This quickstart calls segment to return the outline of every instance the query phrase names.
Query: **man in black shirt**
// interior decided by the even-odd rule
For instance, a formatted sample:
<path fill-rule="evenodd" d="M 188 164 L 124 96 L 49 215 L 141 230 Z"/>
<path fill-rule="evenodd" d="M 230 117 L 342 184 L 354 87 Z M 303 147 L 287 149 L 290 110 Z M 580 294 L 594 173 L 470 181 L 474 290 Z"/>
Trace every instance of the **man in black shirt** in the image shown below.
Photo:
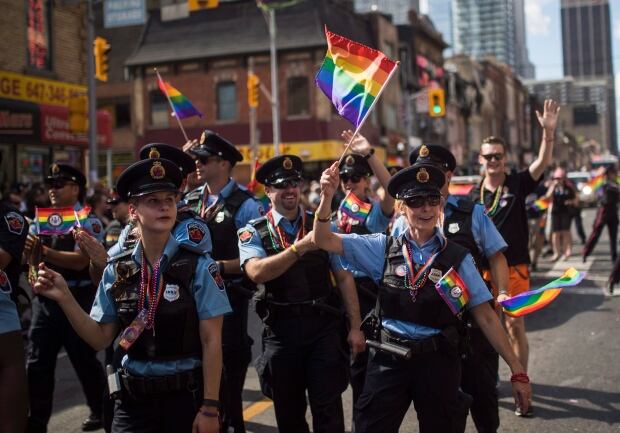
<path fill-rule="evenodd" d="M 542 140 L 537 159 L 525 170 L 514 173 L 506 174 L 506 148 L 503 140 L 498 137 L 487 137 L 482 143 L 479 161 L 485 170 L 485 176 L 479 187 L 473 189 L 470 194 L 471 198 L 484 204 L 490 216 L 509 247 L 504 251 L 509 267 L 509 280 L 508 293 L 499 293 L 498 301 L 511 297 L 529 290 L 529 269 L 528 232 L 525 197 L 534 191 L 551 160 L 553 151 L 554 136 L 559 114 L 559 106 L 554 100 L 545 100 L 543 114 L 536 112 L 540 124 L 543 129 Z M 505 315 L 505 322 L 511 344 L 521 363 L 527 372 L 529 352 L 523 317 L 513 318 Z M 483 273 L 486 280 L 491 281 L 489 270 Z M 517 409 L 517 415 L 525 415 Z"/>

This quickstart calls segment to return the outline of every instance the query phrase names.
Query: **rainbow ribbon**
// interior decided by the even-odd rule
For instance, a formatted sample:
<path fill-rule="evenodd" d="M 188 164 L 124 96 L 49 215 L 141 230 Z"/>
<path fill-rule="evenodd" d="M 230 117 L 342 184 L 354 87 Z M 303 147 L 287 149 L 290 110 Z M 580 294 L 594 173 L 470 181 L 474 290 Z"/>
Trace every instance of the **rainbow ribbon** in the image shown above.
<path fill-rule="evenodd" d="M 536 290 L 525 292 L 500 302 L 504 312 L 508 315 L 514 317 L 518 317 L 526 315 L 538 310 L 546 306 L 554 300 L 560 293 L 563 287 L 568 287 L 578 285 L 585 277 L 587 273 L 578 271 L 574 268 L 568 268 L 561 277 Z"/>
<path fill-rule="evenodd" d="M 469 301 L 470 299 L 470 294 L 467 286 L 463 281 L 458 273 L 454 268 L 450 268 L 437 283 L 435 286 L 436 290 L 443 299 L 454 314 L 459 314 Z"/>

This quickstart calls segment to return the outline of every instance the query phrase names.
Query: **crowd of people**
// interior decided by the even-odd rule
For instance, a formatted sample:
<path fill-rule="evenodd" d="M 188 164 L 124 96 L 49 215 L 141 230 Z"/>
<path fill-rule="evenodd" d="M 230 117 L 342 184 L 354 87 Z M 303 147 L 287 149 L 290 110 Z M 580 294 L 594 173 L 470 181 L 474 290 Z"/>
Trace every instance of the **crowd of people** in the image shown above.
<path fill-rule="evenodd" d="M 506 145 L 500 137 L 485 138 L 479 152 L 484 178 L 468 197 L 451 196 L 447 187 L 458 165 L 446 146 L 420 145 L 410 154 L 410 167 L 387 170 L 365 138 L 344 130 L 342 137 L 351 151 L 324 171 L 319 181 L 303 179 L 303 161 L 296 155 L 280 155 L 263 163 L 255 174 L 269 200 L 268 208 L 230 175 L 243 156 L 230 141 L 209 130 L 182 148 L 156 142 L 140 149 L 140 159 L 121 174 L 112 192 L 98 186 L 88 193 L 84 174 L 69 165 L 52 163 L 44 184 L 27 190 L 17 186 L 4 196 L 0 236 L 0 419 L 6 432 L 45 432 L 52 412 L 56 356 L 64 347 L 83 388 L 90 414 L 81 427 L 85 431 L 101 428 L 114 432 L 245 432 L 242 394 L 253 342 L 248 333 L 248 311 L 253 308 L 262 321 L 262 354 L 256 361 L 262 393 L 273 401 L 279 432 L 310 432 L 305 413 L 310 405 L 313 432 L 344 432 L 343 391 L 352 385 L 355 432 L 397 432 L 407 410 L 414 403 L 421 432 L 464 432 L 469 411 L 479 432 L 496 432 L 499 427 L 497 383 L 499 355 L 509 364 L 516 416 L 533 416 L 528 368 L 529 348 L 523 319 L 498 315 L 497 302 L 529 290 L 531 250 L 544 244 L 542 214 L 532 212 L 531 197 L 551 200 L 551 241 L 556 261 L 571 256 L 569 207 L 579 204 L 562 168 L 554 171 L 550 183 L 541 179 L 551 163 L 559 106 L 549 99 L 538 117 L 543 133 L 538 157 L 522 171 L 508 173 Z M 37 233 L 34 208 L 71 208 L 79 212 L 87 204 L 89 216 L 69 232 Z M 24 268 L 33 293 L 25 361 L 17 308 L 20 276 Z M 609 193 L 586 248 L 596 242 L 603 222 L 612 227 L 615 202 Z M 105 349 L 105 369 L 95 355 Z"/>

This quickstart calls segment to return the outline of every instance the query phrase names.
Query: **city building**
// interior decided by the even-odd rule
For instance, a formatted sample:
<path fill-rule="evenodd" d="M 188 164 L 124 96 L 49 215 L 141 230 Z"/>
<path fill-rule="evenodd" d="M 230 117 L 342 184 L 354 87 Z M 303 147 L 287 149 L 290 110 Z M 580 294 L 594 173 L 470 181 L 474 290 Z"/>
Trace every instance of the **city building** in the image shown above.
<path fill-rule="evenodd" d="M 454 41 L 453 31 L 452 0 L 436 0 L 428 1 L 424 5 L 424 9 L 420 4 L 422 14 L 427 14 L 434 26 L 442 35 L 443 39 L 448 46 L 444 52 L 445 57 L 451 57 L 453 53 L 453 39 Z"/>
<path fill-rule="evenodd" d="M 390 15 L 393 23 L 398 25 L 403 24 L 407 24 L 409 21 L 409 11 L 412 10 L 419 12 L 419 0 L 355 0 L 355 10 L 360 13 L 376 12 L 388 15 Z"/>
<path fill-rule="evenodd" d="M 33 183 L 43 181 L 47 168 L 51 161 L 67 163 L 87 171 L 88 142 L 86 132 L 78 133 L 70 128 L 69 109 L 70 103 L 79 99 L 84 102 L 81 108 L 86 109 L 87 53 L 91 52 L 85 43 L 86 27 L 86 4 L 77 2 L 57 2 L 49 0 L 33 0 L 20 3 L 22 7 L 16 7 L 13 0 L 0 0 L 1 19 L 0 36 L 0 189 L 4 190 L 13 182 Z M 101 111 L 97 116 L 97 139 L 100 149 L 110 145 L 110 129 L 109 116 Z"/>
<path fill-rule="evenodd" d="M 605 112 L 598 112 L 598 121 L 604 124 L 608 131 L 603 138 L 602 145 L 612 153 L 617 153 L 615 91 L 613 65 L 610 7 L 608 0 L 561 0 L 561 16 L 564 76 L 573 77 L 577 80 L 603 80 L 606 84 L 605 94 L 607 99 Z M 599 102 L 597 108 L 603 107 Z"/>

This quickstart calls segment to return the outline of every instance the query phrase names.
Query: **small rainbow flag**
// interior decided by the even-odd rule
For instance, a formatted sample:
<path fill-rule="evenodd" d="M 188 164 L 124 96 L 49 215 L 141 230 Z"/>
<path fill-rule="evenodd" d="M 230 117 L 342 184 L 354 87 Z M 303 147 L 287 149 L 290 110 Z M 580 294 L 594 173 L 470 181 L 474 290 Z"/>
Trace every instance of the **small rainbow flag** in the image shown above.
<path fill-rule="evenodd" d="M 473 188 L 476 185 L 472 184 L 458 184 L 450 183 L 449 186 L 449 194 L 457 196 L 467 196 Z"/>
<path fill-rule="evenodd" d="M 256 180 L 256 173 L 261 165 L 257 158 L 255 159 L 251 175 L 251 181 L 245 186 L 262 204 L 265 212 L 269 210 L 270 206 L 270 201 L 265 192 L 264 186 Z"/>
<path fill-rule="evenodd" d="M 398 63 L 391 60 L 381 52 L 350 40 L 342 36 L 332 33 L 325 27 L 328 49 L 323 63 L 315 79 L 317 85 L 332 102 L 339 114 L 348 120 L 357 128 L 363 123 L 371 108 L 396 69 Z"/>
<path fill-rule="evenodd" d="M 596 193 L 597 192 L 601 189 L 605 182 L 605 176 L 606 175 L 602 174 L 596 176 L 592 178 L 587 182 L 587 186 L 591 189 L 592 193 Z"/>
<path fill-rule="evenodd" d="M 549 208 L 550 200 L 545 198 L 539 198 L 532 203 L 531 207 L 539 211 L 543 211 Z"/>
<path fill-rule="evenodd" d="M 575 286 L 581 282 L 586 276 L 586 272 L 579 272 L 574 268 L 568 268 L 561 277 L 536 290 L 525 292 L 501 302 L 500 304 L 507 315 L 514 317 L 518 317 L 523 316 L 538 310 L 546 306 L 554 300 L 560 293 L 563 287 Z"/>
<path fill-rule="evenodd" d="M 175 114 L 180 120 L 194 116 L 202 117 L 202 113 L 194 107 L 187 97 L 186 97 L 175 88 L 167 82 L 163 81 L 159 73 L 157 73 L 159 89 L 166 95 L 172 107 Z"/>
<path fill-rule="evenodd" d="M 89 206 L 85 206 L 80 209 L 81 210 L 73 211 L 75 212 L 76 220 L 76 224 L 78 227 L 82 227 L 82 226 L 86 221 L 87 220 L 90 213 L 91 209 Z"/>
<path fill-rule="evenodd" d="M 35 216 L 37 231 L 38 234 L 51 235 L 67 234 L 74 226 L 76 222 L 76 213 L 73 207 L 69 206 L 70 207 L 54 208 L 42 208 L 36 207 L 35 210 L 36 216 Z"/>
<path fill-rule="evenodd" d="M 360 222 L 365 221 L 368 216 L 372 207 L 372 203 L 367 203 L 359 199 L 353 192 L 349 192 L 345 198 L 340 204 L 339 211 L 351 218 Z"/>
<path fill-rule="evenodd" d="M 454 268 L 450 268 L 437 283 L 435 286 L 436 290 L 443 299 L 454 314 L 459 314 L 469 301 L 470 297 L 470 294 L 466 285 Z"/>

